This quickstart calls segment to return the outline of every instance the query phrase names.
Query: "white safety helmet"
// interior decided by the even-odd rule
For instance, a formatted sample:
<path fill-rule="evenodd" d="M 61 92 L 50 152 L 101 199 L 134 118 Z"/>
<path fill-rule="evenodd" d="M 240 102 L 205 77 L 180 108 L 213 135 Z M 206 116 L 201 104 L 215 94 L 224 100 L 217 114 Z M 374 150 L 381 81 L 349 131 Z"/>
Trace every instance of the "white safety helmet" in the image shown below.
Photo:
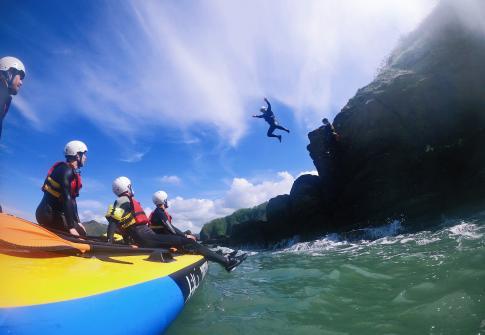
<path fill-rule="evenodd" d="M 126 177 L 122 176 L 115 179 L 112 184 L 112 189 L 115 195 L 119 196 L 129 191 L 132 195 L 134 194 L 131 183 L 130 179 Z"/>
<path fill-rule="evenodd" d="M 163 205 L 167 206 L 167 202 L 168 196 L 166 192 L 162 191 L 158 191 L 154 193 L 152 197 L 153 202 L 156 206 L 160 205 L 164 204 Z"/>
<path fill-rule="evenodd" d="M 5 56 L 7 57 L 0 58 L 0 71 L 7 71 L 12 68 L 13 68 L 18 71 L 19 71 L 22 79 L 25 77 L 26 73 L 25 67 L 23 63 L 18 59 L 14 57 L 9 56 Z"/>
<path fill-rule="evenodd" d="M 65 156 L 75 156 L 79 153 L 86 153 L 88 150 L 86 144 L 81 141 L 75 140 L 68 142 L 65 147 L 64 152 Z"/>

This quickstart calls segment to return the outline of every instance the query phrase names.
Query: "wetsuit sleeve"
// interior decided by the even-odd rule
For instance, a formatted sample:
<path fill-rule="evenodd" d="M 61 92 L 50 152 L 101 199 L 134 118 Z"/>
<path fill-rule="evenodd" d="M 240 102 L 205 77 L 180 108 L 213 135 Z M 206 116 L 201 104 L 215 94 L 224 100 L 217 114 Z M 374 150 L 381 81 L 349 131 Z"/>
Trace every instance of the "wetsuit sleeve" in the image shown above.
<path fill-rule="evenodd" d="M 109 221 L 108 225 L 107 234 L 107 240 L 109 243 L 113 243 L 114 239 L 114 235 L 116 230 L 116 223 Z"/>
<path fill-rule="evenodd" d="M 72 198 L 73 207 L 74 211 L 74 218 L 76 222 L 80 223 L 80 221 L 78 213 L 77 202 L 75 198 Z"/>
<path fill-rule="evenodd" d="M 71 182 L 74 178 L 74 176 L 71 168 L 63 164 L 58 167 L 61 169 L 60 174 L 61 198 L 63 202 L 63 206 L 67 225 L 68 229 L 76 228 L 76 224 L 79 220 L 77 210 L 77 205 L 75 201 L 71 196 L 70 188 Z"/>
<path fill-rule="evenodd" d="M 181 236 L 185 237 L 186 235 L 186 234 L 170 223 L 168 223 L 174 230 L 177 233 L 175 234 Z"/>
<path fill-rule="evenodd" d="M 0 82 L 0 135 L 0 139 L 2 134 L 3 120 L 5 117 L 9 108 L 11 101 L 11 96 L 9 95 L 8 88 Z"/>
<path fill-rule="evenodd" d="M 271 111 L 271 105 L 268 99 L 264 98 L 266 99 L 264 99 L 268 107 L 267 110 L 268 112 Z"/>
<path fill-rule="evenodd" d="M 158 215 L 159 220 L 168 231 L 175 235 L 179 235 L 177 233 L 177 231 L 169 222 L 167 217 L 163 211 L 159 210 L 156 210 L 158 211 L 154 214 Z M 185 236 L 184 234 L 183 236 Z"/>

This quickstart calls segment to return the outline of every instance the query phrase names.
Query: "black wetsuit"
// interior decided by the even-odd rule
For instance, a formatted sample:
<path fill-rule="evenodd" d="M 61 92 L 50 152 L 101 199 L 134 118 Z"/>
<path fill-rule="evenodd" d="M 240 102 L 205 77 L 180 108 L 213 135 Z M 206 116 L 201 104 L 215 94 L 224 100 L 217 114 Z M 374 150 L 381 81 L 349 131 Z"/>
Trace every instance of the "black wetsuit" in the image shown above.
<path fill-rule="evenodd" d="M 2 134 L 3 120 L 7 113 L 11 102 L 12 96 L 11 98 L 7 84 L 4 79 L 0 77 L 0 140 Z M 2 207 L 0 204 L 0 213 L 2 213 L 3 212 Z"/>
<path fill-rule="evenodd" d="M 135 243 L 141 247 L 154 248 L 169 248 L 174 247 L 183 251 L 202 255 L 211 261 L 219 263 L 224 266 L 228 266 L 229 262 L 227 258 L 188 238 L 182 233 L 183 236 L 168 234 L 157 234 L 149 227 L 148 224 L 134 224 L 126 228 L 124 231 Z M 124 213 L 135 212 L 127 196 L 123 196 L 117 199 L 118 206 L 126 212 Z"/>
<path fill-rule="evenodd" d="M 335 153 L 336 148 L 337 144 L 337 136 L 338 136 L 332 124 L 328 123 L 324 123 L 322 127 L 324 134 L 325 151 L 327 154 L 334 155 Z"/>
<path fill-rule="evenodd" d="M 267 136 L 269 137 L 273 137 L 278 138 L 281 140 L 281 135 L 275 135 L 273 134 L 274 130 L 279 129 L 284 131 L 289 132 L 289 130 L 279 125 L 276 119 L 274 114 L 271 109 L 271 105 L 267 99 L 265 99 L 266 104 L 267 102 L 267 107 L 265 111 L 260 115 L 254 116 L 258 118 L 263 118 L 270 126 L 267 132 Z"/>
<path fill-rule="evenodd" d="M 170 220 L 165 211 L 161 208 L 157 207 L 152 214 L 150 218 L 151 224 L 151 229 L 158 234 L 169 234 L 181 236 L 185 237 L 185 233 L 181 231 L 177 228 L 171 224 Z"/>
<path fill-rule="evenodd" d="M 53 170 L 50 176 L 54 181 L 60 185 L 60 197 L 58 198 L 45 191 L 42 199 L 36 210 L 36 218 L 38 223 L 42 226 L 49 229 L 50 228 L 67 232 L 74 227 L 82 236 L 86 232 L 77 224 L 80 222 L 77 207 L 76 198 L 71 195 L 71 184 L 76 177 L 75 174 L 80 173 L 67 164 L 58 164 Z"/>
<path fill-rule="evenodd" d="M 12 98 L 9 92 L 9 90 L 7 84 L 4 79 L 0 77 L 0 139 L 1 137 L 3 124 L 3 120 L 5 117 L 8 111 Z"/>

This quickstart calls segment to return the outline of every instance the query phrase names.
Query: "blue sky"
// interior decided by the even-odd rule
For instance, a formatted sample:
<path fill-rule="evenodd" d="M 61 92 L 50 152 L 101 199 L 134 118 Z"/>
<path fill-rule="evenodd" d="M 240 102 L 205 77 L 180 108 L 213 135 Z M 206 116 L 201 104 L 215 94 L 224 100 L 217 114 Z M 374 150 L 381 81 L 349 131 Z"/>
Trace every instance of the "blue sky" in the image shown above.
<path fill-rule="evenodd" d="M 295 178 L 303 172 L 315 170 L 306 150 L 308 132 L 318 127 L 323 117 L 333 118 L 358 89 L 371 81 L 382 63 L 401 37 L 415 28 L 436 4 L 436 0 L 298 1 L 35 1 L 2 2 L 3 18 L 0 22 L 0 56 L 15 56 L 23 60 L 27 69 L 26 79 L 5 120 L 0 147 L 0 201 L 5 211 L 33 220 L 36 207 L 42 196 L 40 187 L 47 171 L 54 162 L 63 159 L 62 152 L 65 143 L 74 139 L 85 141 L 89 149 L 88 162 L 82 171 L 84 186 L 78 201 L 81 218 L 101 220 L 108 205 L 112 202 L 111 181 L 124 174 L 132 180 L 137 197 L 148 211 L 152 209 L 151 194 L 160 189 L 167 191 L 176 226 L 198 232 L 202 224 L 213 218 L 229 214 L 238 208 L 254 206 L 278 194 L 288 193 Z M 283 134 L 283 143 L 266 137 L 267 123 L 250 115 L 257 114 L 265 96 L 269 98 L 280 123 L 291 129 L 291 134 Z"/>

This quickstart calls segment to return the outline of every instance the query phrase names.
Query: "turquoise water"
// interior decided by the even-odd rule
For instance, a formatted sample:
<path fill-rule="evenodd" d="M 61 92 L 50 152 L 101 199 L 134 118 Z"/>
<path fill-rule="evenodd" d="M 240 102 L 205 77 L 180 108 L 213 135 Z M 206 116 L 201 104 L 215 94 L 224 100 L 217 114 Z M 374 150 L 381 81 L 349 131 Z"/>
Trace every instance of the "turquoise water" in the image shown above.
<path fill-rule="evenodd" d="M 470 219 L 447 221 L 439 230 L 399 235 L 399 222 L 386 227 L 361 232 L 365 238 L 373 234 L 373 238 L 348 241 L 336 235 L 305 243 L 288 243 L 288 247 L 272 251 L 253 252 L 241 266 L 232 273 L 226 273 L 218 264 L 211 264 L 206 280 L 178 318 L 166 332 L 171 335 L 180 334 L 343 334 L 485 334 L 485 214 Z"/>

